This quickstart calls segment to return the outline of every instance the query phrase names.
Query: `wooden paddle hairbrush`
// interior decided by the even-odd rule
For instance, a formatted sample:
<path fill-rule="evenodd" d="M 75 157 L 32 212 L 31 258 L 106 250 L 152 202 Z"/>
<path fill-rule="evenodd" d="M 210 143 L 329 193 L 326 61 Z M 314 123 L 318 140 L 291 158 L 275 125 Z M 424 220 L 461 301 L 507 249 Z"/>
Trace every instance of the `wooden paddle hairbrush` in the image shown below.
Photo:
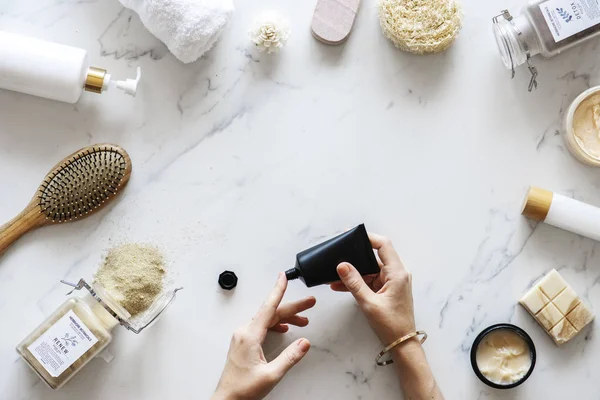
<path fill-rule="evenodd" d="M 115 198 L 121 188 L 125 186 L 130 177 L 132 168 L 130 156 L 121 147 L 109 144 L 100 144 L 86 147 L 72 154 L 57 164 L 46 176 L 28 205 L 20 214 L 0 228 L 0 255 L 20 237 L 27 232 L 38 227 L 70 221 L 86 217 L 99 210 Z"/>

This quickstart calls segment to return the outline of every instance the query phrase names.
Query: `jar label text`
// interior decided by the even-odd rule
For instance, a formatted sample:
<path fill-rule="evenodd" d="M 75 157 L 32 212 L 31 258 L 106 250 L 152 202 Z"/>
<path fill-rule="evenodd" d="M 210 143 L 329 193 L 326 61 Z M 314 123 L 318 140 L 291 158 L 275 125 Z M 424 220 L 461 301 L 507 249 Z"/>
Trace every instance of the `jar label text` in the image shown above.
<path fill-rule="evenodd" d="M 577 34 L 595 25 L 600 24 L 600 6 L 597 0 L 549 0 L 539 5 L 541 11 L 552 35 L 555 41 L 558 42 Z"/>
<path fill-rule="evenodd" d="M 85 324 L 81 321 L 73 311 L 70 310 L 30 345 L 27 349 L 52 377 L 58 377 L 70 366 L 93 346 L 98 340 Z"/>

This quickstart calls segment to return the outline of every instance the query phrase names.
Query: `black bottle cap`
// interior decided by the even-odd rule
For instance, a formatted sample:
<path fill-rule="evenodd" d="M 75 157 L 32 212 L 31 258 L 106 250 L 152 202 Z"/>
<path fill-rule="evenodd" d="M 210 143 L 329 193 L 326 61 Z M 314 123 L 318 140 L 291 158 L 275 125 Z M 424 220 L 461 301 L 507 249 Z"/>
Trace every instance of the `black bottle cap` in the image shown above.
<path fill-rule="evenodd" d="M 235 273 L 231 271 L 223 271 L 219 276 L 218 282 L 221 288 L 225 290 L 231 290 L 237 286 L 238 279 Z"/>
<path fill-rule="evenodd" d="M 294 280 L 299 278 L 299 273 L 297 269 L 295 268 L 291 268 L 293 269 L 290 269 L 285 272 L 287 280 Z"/>

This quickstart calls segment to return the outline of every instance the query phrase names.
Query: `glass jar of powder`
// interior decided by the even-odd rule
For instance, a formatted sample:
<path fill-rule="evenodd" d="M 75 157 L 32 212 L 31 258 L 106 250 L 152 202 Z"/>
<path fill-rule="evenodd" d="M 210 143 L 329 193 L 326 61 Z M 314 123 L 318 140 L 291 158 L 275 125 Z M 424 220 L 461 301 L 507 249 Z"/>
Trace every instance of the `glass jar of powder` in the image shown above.
<path fill-rule="evenodd" d="M 101 352 L 112 340 L 111 330 L 120 323 L 114 314 L 126 320 L 130 318 L 129 313 L 115 302 L 101 287 L 95 286 L 93 292 L 101 294 L 95 296 L 91 293 L 87 293 L 83 298 L 71 298 L 66 301 L 49 317 L 17 346 L 17 350 L 23 358 L 36 373 L 53 389 L 59 389 L 93 358 Z M 112 313 L 103 307 L 100 301 L 110 305 Z"/>
<path fill-rule="evenodd" d="M 515 67 L 527 63 L 531 76 L 529 87 L 530 92 L 537 84 L 537 70 L 530 61 L 531 57 L 538 54 L 549 58 L 600 34 L 600 5 L 597 0 L 530 0 L 519 15 L 514 18 L 506 9 L 499 15 L 493 18 L 495 36 L 503 62 L 507 68 L 511 69 L 514 78 Z"/>
<path fill-rule="evenodd" d="M 156 300 L 139 326 L 130 324 L 131 315 L 98 284 L 91 286 L 81 278 L 78 284 L 63 283 L 73 286 L 74 290 L 85 289 L 89 292 L 81 298 L 70 298 L 64 303 L 17 346 L 17 351 L 27 363 L 50 388 L 59 389 L 87 364 L 91 359 L 100 354 L 111 341 L 113 327 L 121 325 L 137 334 L 154 322 L 158 317 L 174 299 L 178 288 Z"/>

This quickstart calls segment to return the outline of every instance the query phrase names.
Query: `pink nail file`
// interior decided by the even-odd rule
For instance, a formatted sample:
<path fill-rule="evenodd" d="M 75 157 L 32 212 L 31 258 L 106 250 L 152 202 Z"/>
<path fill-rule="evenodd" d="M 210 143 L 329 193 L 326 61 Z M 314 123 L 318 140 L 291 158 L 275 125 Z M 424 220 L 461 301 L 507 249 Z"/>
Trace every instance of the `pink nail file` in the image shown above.
<path fill-rule="evenodd" d="M 313 17 L 311 28 L 314 37 L 318 40 L 326 44 L 334 45 L 342 43 L 347 39 L 353 26 L 358 10 L 360 4 L 360 0 L 318 0 Z"/>

